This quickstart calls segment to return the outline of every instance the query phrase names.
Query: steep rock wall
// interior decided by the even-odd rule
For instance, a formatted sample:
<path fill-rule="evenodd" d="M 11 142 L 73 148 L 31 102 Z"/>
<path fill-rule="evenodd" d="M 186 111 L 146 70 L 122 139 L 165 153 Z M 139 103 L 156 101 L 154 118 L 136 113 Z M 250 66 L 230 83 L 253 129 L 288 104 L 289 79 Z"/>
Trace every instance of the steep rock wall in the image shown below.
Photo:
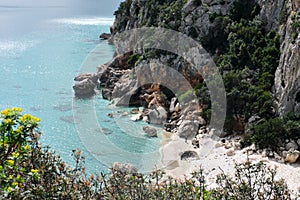
<path fill-rule="evenodd" d="M 279 65 L 276 71 L 275 77 L 275 81 L 274 94 L 278 114 L 283 115 L 289 112 L 293 112 L 300 113 L 300 40 L 299 27 L 298 29 L 294 27 L 296 23 L 300 21 L 299 15 L 300 11 L 299 2 L 298 0 L 290 0 L 286 2 L 286 9 L 287 21 L 280 26 L 279 31 L 280 35 L 282 39 L 281 50 L 281 55 Z"/>
<path fill-rule="evenodd" d="M 115 14 L 116 18 L 115 22 L 111 29 L 113 35 L 118 32 L 144 26 L 154 26 L 175 27 L 180 31 L 194 38 L 199 41 L 205 36 L 211 34 L 210 30 L 212 26 L 217 26 L 209 18 L 214 14 L 223 15 L 227 15 L 231 7 L 235 0 L 205 0 L 199 1 L 195 0 L 183 1 L 171 1 L 169 0 L 165 1 L 127 0 Z M 293 23 L 299 21 L 299 0 L 257 0 L 256 2 L 260 8 L 260 19 L 264 22 L 264 26 L 267 31 L 272 30 L 278 31 L 281 37 L 281 53 L 279 65 L 276 71 L 274 88 L 273 91 L 276 110 L 279 115 L 283 115 L 289 111 L 300 112 L 300 59 L 299 50 L 300 42 L 299 35 L 293 27 Z M 161 10 L 155 10 L 164 4 L 170 5 L 174 9 L 170 13 L 177 16 L 170 16 L 165 14 L 161 14 Z M 172 20 L 168 21 L 165 16 L 169 16 Z M 164 12 L 168 12 L 166 9 Z"/>

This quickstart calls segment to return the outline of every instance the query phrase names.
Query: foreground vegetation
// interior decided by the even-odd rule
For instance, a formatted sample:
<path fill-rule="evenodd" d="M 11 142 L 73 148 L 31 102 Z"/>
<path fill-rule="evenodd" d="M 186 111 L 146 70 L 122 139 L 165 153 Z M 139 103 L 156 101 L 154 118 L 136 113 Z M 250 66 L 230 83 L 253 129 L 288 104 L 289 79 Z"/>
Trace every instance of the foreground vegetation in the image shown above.
<path fill-rule="evenodd" d="M 217 182 L 217 187 L 213 189 L 208 189 L 205 184 L 205 178 L 202 170 L 191 174 L 190 178 L 183 180 L 165 176 L 163 172 L 159 170 L 154 171 L 148 175 L 130 171 L 125 168 L 112 168 L 110 174 L 91 175 L 87 175 L 84 165 L 84 159 L 80 151 L 73 151 L 72 155 L 75 161 L 75 167 L 68 167 L 57 155 L 47 147 L 42 146 L 37 142 L 40 134 L 38 127 L 40 119 L 27 114 L 23 115 L 20 108 L 5 109 L 1 112 L 0 121 L 0 198 L 11 199 L 292 199 L 291 194 L 283 180 L 276 181 L 274 178 L 276 173 L 275 169 L 267 168 L 265 164 L 261 163 L 252 163 L 248 162 L 236 165 L 236 172 L 234 177 L 230 177 L 223 173 L 218 176 Z"/>

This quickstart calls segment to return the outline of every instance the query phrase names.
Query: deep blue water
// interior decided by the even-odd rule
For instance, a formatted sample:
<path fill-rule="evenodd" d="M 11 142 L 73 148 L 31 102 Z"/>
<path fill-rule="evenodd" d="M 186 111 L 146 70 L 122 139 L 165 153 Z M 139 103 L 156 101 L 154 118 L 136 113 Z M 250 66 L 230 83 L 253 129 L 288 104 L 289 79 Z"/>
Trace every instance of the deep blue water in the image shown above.
<path fill-rule="evenodd" d="M 113 21 L 113 18 L 105 18 L 76 15 L 63 17 L 63 16 L 56 17 L 51 15 L 39 20 L 32 28 L 14 32 L 12 27 L 2 24 L 0 34 L 0 110 L 10 107 L 23 107 L 23 113 L 29 113 L 42 119 L 41 124 L 42 137 L 41 142 L 45 145 L 50 145 L 63 159 L 72 165 L 71 150 L 78 148 L 82 149 L 86 159 L 86 165 L 89 172 L 106 171 L 113 162 L 130 162 L 144 170 L 148 170 L 154 167 L 159 155 L 158 150 L 160 143 L 159 139 L 149 139 L 145 137 L 142 128 L 145 124 L 131 122 L 128 117 L 121 116 L 118 112 L 130 111 L 130 108 L 116 108 L 98 96 L 89 100 L 75 100 L 72 88 L 76 74 L 83 71 L 93 72 L 99 64 L 107 63 L 113 56 L 114 47 L 106 42 L 98 39 L 100 32 L 109 32 L 109 28 Z M 22 16 L 28 10 L 4 7 L 0 7 L 0 22 L 10 18 Z M 114 119 L 109 118 L 107 114 L 112 112 L 116 113 Z M 18 25 L 25 26 L 19 20 L 15 26 L 18 31 Z M 102 131 L 112 133 L 107 135 Z M 6 31 L 3 27 L 10 27 Z M 24 20 L 23 23 L 31 23 Z"/>

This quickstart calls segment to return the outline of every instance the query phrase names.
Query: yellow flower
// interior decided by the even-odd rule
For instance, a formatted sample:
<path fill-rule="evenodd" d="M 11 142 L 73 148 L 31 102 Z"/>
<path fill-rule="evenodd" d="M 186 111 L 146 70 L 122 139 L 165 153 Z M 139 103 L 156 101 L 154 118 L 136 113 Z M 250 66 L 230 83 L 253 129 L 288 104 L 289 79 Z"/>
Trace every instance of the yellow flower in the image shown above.
<path fill-rule="evenodd" d="M 14 188 L 17 186 L 18 186 L 18 182 L 14 182 L 16 181 L 12 182 L 11 186 Z"/>
<path fill-rule="evenodd" d="M 14 158 L 18 158 L 20 154 L 17 152 L 13 152 L 12 155 Z"/>
<path fill-rule="evenodd" d="M 21 126 L 17 128 L 16 131 L 17 133 L 21 133 L 23 130 L 23 126 Z"/>
<path fill-rule="evenodd" d="M 8 125 L 12 123 L 12 119 L 4 119 L 3 122 L 5 125 Z"/>
<path fill-rule="evenodd" d="M 6 116 L 7 116 L 11 113 L 11 109 L 7 108 L 9 109 L 6 109 L 1 111 L 1 115 Z"/>
<path fill-rule="evenodd" d="M 19 112 L 17 113 L 22 112 L 22 108 L 18 108 L 14 107 L 13 109 L 12 107 L 12 111 Z"/>
<path fill-rule="evenodd" d="M 19 173 L 17 176 L 17 179 L 20 179 L 21 177 L 21 175 Z"/>
<path fill-rule="evenodd" d="M 20 120 L 23 122 L 29 122 L 27 121 L 31 122 L 30 121 L 36 122 L 40 122 L 40 119 L 29 114 L 24 114 L 21 118 L 20 116 Z"/>
<path fill-rule="evenodd" d="M 40 118 L 34 117 L 33 115 L 32 120 L 36 122 L 40 122 Z"/>
<path fill-rule="evenodd" d="M 15 162 L 13 161 L 15 160 L 7 160 L 7 165 L 12 166 L 13 166 Z"/>
<path fill-rule="evenodd" d="M 31 169 L 31 172 L 34 174 L 38 173 L 38 170 L 36 169 Z"/>
<path fill-rule="evenodd" d="M 8 192 L 12 192 L 12 188 L 10 187 L 8 187 L 7 190 Z"/>
<path fill-rule="evenodd" d="M 30 150 L 30 146 L 28 145 L 27 145 L 23 148 L 26 150 Z"/>
<path fill-rule="evenodd" d="M 12 175 L 9 175 L 8 178 L 10 180 L 13 178 Z"/>

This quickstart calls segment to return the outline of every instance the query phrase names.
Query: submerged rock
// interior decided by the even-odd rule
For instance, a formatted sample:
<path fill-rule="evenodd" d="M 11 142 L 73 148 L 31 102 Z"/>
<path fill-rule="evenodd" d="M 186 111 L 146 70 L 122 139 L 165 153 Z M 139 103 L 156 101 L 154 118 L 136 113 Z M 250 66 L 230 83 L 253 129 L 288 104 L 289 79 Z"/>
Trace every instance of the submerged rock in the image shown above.
<path fill-rule="evenodd" d="M 72 105 L 70 104 L 60 104 L 62 105 L 57 105 L 52 108 L 54 109 L 62 112 L 66 112 L 72 110 Z"/>
<path fill-rule="evenodd" d="M 72 124 L 76 124 L 78 122 L 75 122 L 79 120 L 77 119 L 76 121 L 73 115 L 69 115 L 71 116 L 64 116 L 60 117 L 60 121 L 61 120 L 68 123 Z"/>
<path fill-rule="evenodd" d="M 146 127 L 143 127 L 143 131 L 148 134 L 146 135 L 149 137 L 157 137 L 157 130 L 154 128 L 148 126 L 144 126 Z"/>

